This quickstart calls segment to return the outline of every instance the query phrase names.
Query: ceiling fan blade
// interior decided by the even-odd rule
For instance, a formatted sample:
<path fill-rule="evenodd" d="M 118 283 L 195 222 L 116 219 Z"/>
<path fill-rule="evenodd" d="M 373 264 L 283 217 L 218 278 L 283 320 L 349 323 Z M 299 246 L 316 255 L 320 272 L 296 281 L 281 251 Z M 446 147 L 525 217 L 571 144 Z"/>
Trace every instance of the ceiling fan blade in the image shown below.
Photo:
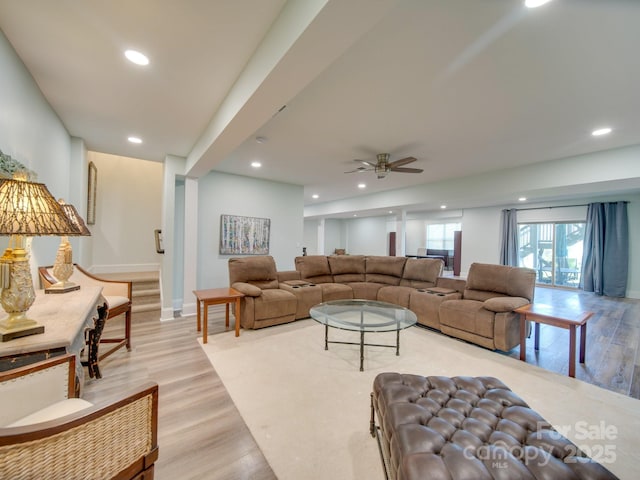
<path fill-rule="evenodd" d="M 425 170 L 421 169 L 414 168 L 398 167 L 391 167 L 390 170 L 394 172 L 407 173 L 421 173 Z"/>
<path fill-rule="evenodd" d="M 376 163 L 372 163 L 366 160 L 354 159 L 355 162 L 361 163 L 371 168 L 375 168 L 376 167 Z"/>
<path fill-rule="evenodd" d="M 363 167 L 359 167 L 353 170 L 344 172 L 345 173 L 355 173 L 369 171 L 373 171 L 373 169 L 362 166 Z"/>
<path fill-rule="evenodd" d="M 390 168 L 391 167 L 397 167 L 411 163 L 416 161 L 417 159 L 414 157 L 405 157 L 407 158 L 400 159 L 389 163 Z"/>

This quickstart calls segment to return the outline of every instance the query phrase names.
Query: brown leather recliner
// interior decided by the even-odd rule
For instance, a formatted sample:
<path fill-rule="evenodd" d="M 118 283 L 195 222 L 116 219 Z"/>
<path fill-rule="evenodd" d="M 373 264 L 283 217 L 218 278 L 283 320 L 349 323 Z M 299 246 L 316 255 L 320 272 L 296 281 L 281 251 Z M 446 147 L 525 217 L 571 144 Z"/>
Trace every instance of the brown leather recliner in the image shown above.
<path fill-rule="evenodd" d="M 229 258 L 228 265 L 230 286 L 246 295 L 241 301 L 241 324 L 243 328 L 253 329 L 291 322 L 296 319 L 297 299 L 293 293 L 279 288 L 279 284 L 275 261 L 272 256 L 257 256 L 253 257 L 245 257 Z"/>
<path fill-rule="evenodd" d="M 536 272 L 532 269 L 490 264 L 473 263 L 469 269 L 465 288 L 461 299 L 444 301 L 440 306 L 439 311 L 440 328 L 443 333 L 481 345 L 487 348 L 508 351 L 520 344 L 519 314 L 513 312 L 514 309 L 532 302 L 534 297 Z"/>

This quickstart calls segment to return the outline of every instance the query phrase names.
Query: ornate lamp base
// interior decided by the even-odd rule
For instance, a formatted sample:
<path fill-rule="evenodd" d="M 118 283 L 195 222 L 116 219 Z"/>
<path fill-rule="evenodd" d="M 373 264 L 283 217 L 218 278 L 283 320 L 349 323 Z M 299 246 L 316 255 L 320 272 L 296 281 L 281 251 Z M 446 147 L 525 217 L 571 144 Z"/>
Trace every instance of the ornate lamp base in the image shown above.
<path fill-rule="evenodd" d="M 9 280 L 0 293 L 0 303 L 4 310 L 8 313 L 8 317 L 0 321 L 0 338 L 2 342 L 29 335 L 44 333 L 44 326 L 31 319 L 27 318 L 27 312 L 35 300 L 35 294 L 29 265 L 28 256 L 23 246 L 22 237 L 16 237 L 16 248 L 8 248 L 2 257 L 2 275 L 5 280 Z"/>
<path fill-rule="evenodd" d="M 44 333 L 44 325 L 38 325 L 36 321 L 26 318 L 26 312 L 18 312 L 16 313 L 10 313 L 8 318 L 0 322 L 0 341 L 3 342 L 29 335 Z"/>
<path fill-rule="evenodd" d="M 57 293 L 65 293 L 81 289 L 79 285 L 69 281 L 68 280 L 73 272 L 74 266 L 72 260 L 72 249 L 67 237 L 62 237 L 53 268 L 53 274 L 58 280 L 58 282 L 44 289 L 46 294 Z"/>
<path fill-rule="evenodd" d="M 72 282 L 64 282 L 60 281 L 44 289 L 45 294 L 49 294 L 66 293 L 80 289 L 80 285 L 76 284 Z"/>

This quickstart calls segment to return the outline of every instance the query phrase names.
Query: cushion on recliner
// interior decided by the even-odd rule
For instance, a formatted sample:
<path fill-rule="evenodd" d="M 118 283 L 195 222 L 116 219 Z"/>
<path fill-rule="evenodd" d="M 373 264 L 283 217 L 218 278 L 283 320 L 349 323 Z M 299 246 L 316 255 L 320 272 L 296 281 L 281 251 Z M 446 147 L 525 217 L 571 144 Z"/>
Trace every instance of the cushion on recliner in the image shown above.
<path fill-rule="evenodd" d="M 530 302 L 533 300 L 535 288 L 535 279 L 536 273 L 533 269 L 500 265 L 476 263 L 471 263 L 467 277 L 467 281 L 464 298 L 468 297 L 466 290 L 474 290 L 480 292 L 492 292 L 499 295 L 527 298 Z M 483 298 L 479 298 L 475 296 L 469 298 L 480 300 L 485 300 L 490 297 Z"/>
<path fill-rule="evenodd" d="M 340 283 L 361 282 L 365 282 L 365 256 L 361 255 L 340 255 L 338 256 L 329 256 L 328 261 L 334 281 Z"/>
<path fill-rule="evenodd" d="M 407 258 L 403 257 L 381 256 L 367 256 L 365 264 L 366 272 L 366 281 L 391 285 L 399 285 Z"/>
<path fill-rule="evenodd" d="M 243 282 L 251 284 L 263 289 L 277 289 L 279 285 L 276 266 L 274 259 L 270 256 L 256 256 L 252 257 L 244 257 L 230 258 L 228 262 L 229 276 L 229 284 L 232 285 L 237 282 Z"/>
<path fill-rule="evenodd" d="M 439 277 L 442 273 L 444 266 L 444 262 L 439 259 L 423 259 L 407 258 L 400 283 L 401 286 L 406 286 L 416 288 L 421 288 L 434 287 Z"/>
<path fill-rule="evenodd" d="M 449 300 L 442 303 L 439 310 L 440 318 L 440 324 L 479 335 L 485 337 L 490 338 L 494 338 L 494 312 L 488 310 L 483 308 L 484 302 L 472 300 Z"/>
<path fill-rule="evenodd" d="M 312 255 L 308 256 L 300 256 L 295 258 L 295 269 L 300 273 L 301 279 L 310 281 L 314 283 L 320 283 L 333 282 L 333 276 L 332 276 L 327 256 L 321 255 Z"/>

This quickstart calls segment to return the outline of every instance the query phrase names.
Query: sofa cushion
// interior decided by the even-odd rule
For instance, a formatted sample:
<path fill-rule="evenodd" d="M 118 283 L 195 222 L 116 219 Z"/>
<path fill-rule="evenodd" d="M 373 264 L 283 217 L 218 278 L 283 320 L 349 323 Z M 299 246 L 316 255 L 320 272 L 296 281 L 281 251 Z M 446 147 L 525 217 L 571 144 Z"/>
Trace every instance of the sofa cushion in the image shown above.
<path fill-rule="evenodd" d="M 74 413 L 92 406 L 93 404 L 83 399 L 77 398 L 69 398 L 55 403 L 24 417 L 4 426 L 5 427 L 13 427 L 24 426 L 56 419 Z"/>
<path fill-rule="evenodd" d="M 333 277 L 329 265 L 327 256 L 321 255 L 312 255 L 310 256 L 300 256 L 295 258 L 295 267 L 298 272 L 300 272 L 301 279 L 307 280 L 313 283 L 322 283 L 333 282 Z"/>
<path fill-rule="evenodd" d="M 409 307 L 410 294 L 416 290 L 412 287 L 400 286 L 383 286 L 378 292 L 377 300 L 398 305 L 407 308 Z"/>
<path fill-rule="evenodd" d="M 331 272 L 333 276 L 334 282 L 340 283 L 359 282 L 365 282 L 365 256 L 361 255 L 340 255 L 338 256 L 329 256 L 328 260 Z"/>
<path fill-rule="evenodd" d="M 289 315 L 291 315 L 293 321 L 297 308 L 297 299 L 294 294 L 283 289 L 265 289 L 260 297 L 255 297 L 254 313 L 254 317 L 256 321 L 273 318 L 277 318 Z"/>
<path fill-rule="evenodd" d="M 474 334 L 488 338 L 493 338 L 494 334 L 494 313 L 483 308 L 483 302 L 471 300 L 449 300 L 442 303 L 439 310 L 440 320 L 441 325 L 445 325 L 456 329 L 474 333 Z"/>
<path fill-rule="evenodd" d="M 404 257 L 382 256 L 367 256 L 365 264 L 366 272 L 366 281 L 380 283 L 390 285 L 399 285 L 401 280 L 406 260 L 408 260 Z"/>
<path fill-rule="evenodd" d="M 493 312 L 499 313 L 512 311 L 515 309 L 530 303 L 526 298 L 520 297 L 495 297 L 485 301 L 483 305 L 484 308 Z"/>
<path fill-rule="evenodd" d="M 401 280 L 400 285 L 417 288 L 435 287 L 438 277 L 442 274 L 444 262 L 438 259 L 424 259 L 410 258 L 406 260 Z"/>
<path fill-rule="evenodd" d="M 344 284 L 336 283 L 321 283 L 317 285 L 320 286 L 322 290 L 322 302 L 344 299 L 353 299 L 353 289 L 349 286 Z"/>
<path fill-rule="evenodd" d="M 372 300 L 377 300 L 378 293 L 379 289 L 386 285 L 383 284 L 370 282 L 350 282 L 346 284 L 353 289 L 353 298 L 359 299 Z"/>
<path fill-rule="evenodd" d="M 466 288 L 463 297 L 478 300 L 485 300 L 494 296 L 502 295 L 516 297 L 523 297 L 532 302 L 535 289 L 535 279 L 536 273 L 533 269 L 490 264 L 472 263 L 468 272 Z M 466 290 L 472 291 L 493 293 L 493 295 L 481 299 L 476 292 L 469 292 L 469 297 Z"/>
<path fill-rule="evenodd" d="M 274 259 L 270 256 L 256 256 L 252 257 L 242 257 L 230 258 L 228 262 L 229 274 L 229 284 L 232 285 L 237 282 L 243 282 L 248 283 L 262 289 L 277 289 L 279 285 L 276 266 Z"/>

